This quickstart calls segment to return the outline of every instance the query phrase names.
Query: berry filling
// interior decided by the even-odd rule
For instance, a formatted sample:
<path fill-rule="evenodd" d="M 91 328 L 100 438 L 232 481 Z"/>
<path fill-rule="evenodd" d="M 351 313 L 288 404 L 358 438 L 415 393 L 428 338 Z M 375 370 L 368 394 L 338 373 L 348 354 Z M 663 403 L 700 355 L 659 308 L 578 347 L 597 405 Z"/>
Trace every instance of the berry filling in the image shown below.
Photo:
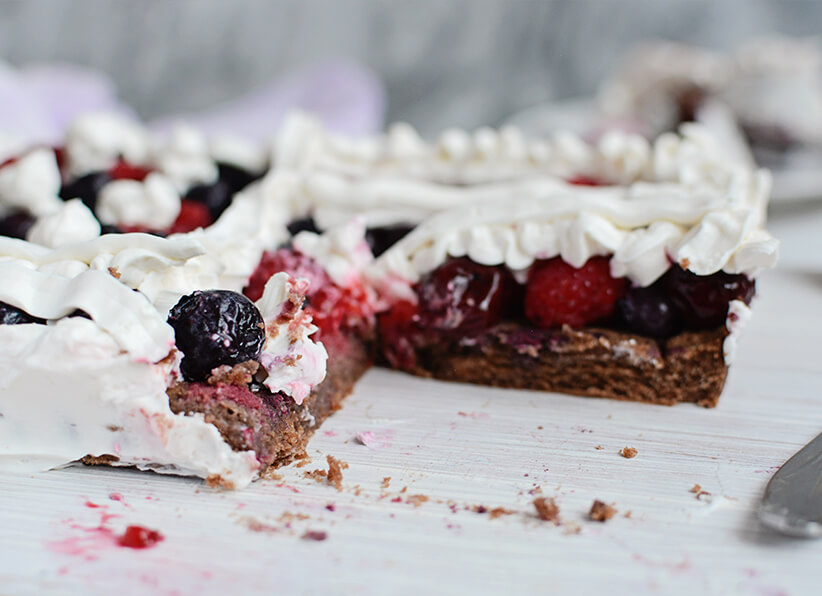
<path fill-rule="evenodd" d="M 323 268 L 311 258 L 289 248 L 283 248 L 264 254 L 243 292 L 250 299 L 256 301 L 261 297 L 266 283 L 271 276 L 283 271 L 295 278 L 301 278 L 309 281 L 304 310 L 312 316 L 313 323 L 320 329 L 314 337 L 319 340 L 324 336 L 339 333 L 342 329 L 353 330 L 360 329 L 372 315 L 371 302 L 364 287 L 358 284 L 347 287 L 340 287 L 333 282 Z"/>
<path fill-rule="evenodd" d="M 394 368 L 413 369 L 417 363 L 415 349 L 438 342 L 468 342 L 502 323 L 517 323 L 524 329 L 549 330 L 563 327 L 580 328 L 592 326 L 621 330 L 658 340 L 665 340 L 684 331 L 696 331 L 718 328 L 726 322 L 730 301 L 740 300 L 749 305 L 754 293 L 754 282 L 745 276 L 720 272 L 705 276 L 698 276 L 675 265 L 650 287 L 631 287 L 627 279 L 611 277 L 609 257 L 598 256 L 590 259 L 578 269 L 557 258 L 536 261 L 529 271 L 524 287 L 520 286 L 505 267 L 480 265 L 465 258 L 453 258 L 423 277 L 413 287 L 418 303 L 403 301 L 395 303 L 390 310 L 379 315 L 378 322 L 385 358 Z"/>

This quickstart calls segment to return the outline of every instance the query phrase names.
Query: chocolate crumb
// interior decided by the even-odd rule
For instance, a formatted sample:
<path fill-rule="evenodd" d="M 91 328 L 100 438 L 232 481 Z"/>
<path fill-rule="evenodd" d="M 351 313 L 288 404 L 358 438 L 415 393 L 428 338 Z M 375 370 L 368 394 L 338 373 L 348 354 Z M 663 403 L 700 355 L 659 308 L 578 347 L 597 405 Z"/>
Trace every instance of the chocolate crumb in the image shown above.
<path fill-rule="evenodd" d="M 304 540 L 321 541 L 327 540 L 327 533 L 324 531 L 307 531 L 300 537 Z"/>
<path fill-rule="evenodd" d="M 638 453 L 637 448 L 627 446 L 622 448 L 619 452 L 624 458 L 629 459 L 634 458 Z"/>
<path fill-rule="evenodd" d="M 536 508 L 537 514 L 540 520 L 553 522 L 559 524 L 559 508 L 553 498 L 539 497 L 533 500 L 533 504 Z"/>
<path fill-rule="evenodd" d="M 338 491 L 342 491 L 342 483 L 343 477 L 342 470 L 348 468 L 348 464 L 345 462 L 337 459 L 330 455 L 327 455 L 326 459 L 329 467 L 327 475 L 328 483 L 334 485 Z"/>
<path fill-rule="evenodd" d="M 208 384 L 213 386 L 222 385 L 246 386 L 252 382 L 253 378 L 260 366 L 258 362 L 249 359 L 248 361 L 231 366 L 227 365 L 222 365 L 217 367 L 212 370 L 212 374 L 207 379 Z"/>
<path fill-rule="evenodd" d="M 589 515 L 589 519 L 593 521 L 604 522 L 612 518 L 618 511 L 612 506 L 608 505 L 601 501 L 595 500 L 592 505 Z"/>
<path fill-rule="evenodd" d="M 411 504 L 415 507 L 419 507 L 423 503 L 429 500 L 428 496 L 420 494 L 412 495 L 407 498 L 407 502 Z"/>
<path fill-rule="evenodd" d="M 489 515 L 490 519 L 495 519 L 504 515 L 511 515 L 516 513 L 516 511 L 511 510 L 501 507 L 497 507 L 489 510 Z"/>

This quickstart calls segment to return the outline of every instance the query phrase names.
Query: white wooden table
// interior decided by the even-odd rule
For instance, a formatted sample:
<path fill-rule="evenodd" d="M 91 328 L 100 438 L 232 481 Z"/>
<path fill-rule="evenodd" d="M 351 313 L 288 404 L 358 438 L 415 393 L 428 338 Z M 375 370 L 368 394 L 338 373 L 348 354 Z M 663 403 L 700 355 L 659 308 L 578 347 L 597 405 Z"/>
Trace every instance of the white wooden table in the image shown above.
<path fill-rule="evenodd" d="M 740 594 L 773 595 L 819 593 L 822 541 L 784 539 L 761 528 L 752 513 L 774 469 L 822 429 L 822 315 L 822 204 L 777 210 L 770 229 L 784 241 L 780 268 L 761 277 L 754 317 L 745 335 L 718 408 L 711 411 L 688 405 L 671 408 L 431 382 L 381 370 L 370 371 L 341 411 L 324 424 L 310 446 L 311 464 L 283 470 L 283 479 L 262 481 L 239 493 L 213 490 L 194 480 L 121 470 L 75 468 L 33 476 L 0 476 L 0 593 L 305 594 L 465 593 Z M 166 539 L 152 549 L 136 550 L 116 547 L 112 536 L 133 523 L 161 531 Z M 326 453 L 348 462 L 341 492 L 304 476 L 304 471 L 325 467 Z M 538 489 L 560 504 L 562 526 L 538 521 L 531 503 Z M 614 504 L 620 513 L 605 524 L 586 521 L 586 513 L 595 498 Z M 496 517 L 473 510 L 475 505 L 512 511 Z M 301 539 L 307 530 L 328 533 L 324 541 Z M 617 454 L 626 445 L 639 450 L 632 460 Z M 373 432 L 369 447 L 355 440 L 355 434 Z M 696 483 L 711 495 L 697 499 L 691 489 Z"/>

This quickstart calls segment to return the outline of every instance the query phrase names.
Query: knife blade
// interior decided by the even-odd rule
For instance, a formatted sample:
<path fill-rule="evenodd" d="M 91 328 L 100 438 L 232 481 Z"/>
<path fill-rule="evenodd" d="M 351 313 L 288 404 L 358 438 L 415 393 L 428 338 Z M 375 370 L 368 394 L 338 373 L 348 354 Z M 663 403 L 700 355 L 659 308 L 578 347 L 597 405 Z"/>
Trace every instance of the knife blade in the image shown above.
<path fill-rule="evenodd" d="M 771 479 L 766 488 L 758 514 L 761 523 L 770 528 L 791 536 L 811 538 L 822 537 L 822 434 L 820 434 L 783 464 Z"/>

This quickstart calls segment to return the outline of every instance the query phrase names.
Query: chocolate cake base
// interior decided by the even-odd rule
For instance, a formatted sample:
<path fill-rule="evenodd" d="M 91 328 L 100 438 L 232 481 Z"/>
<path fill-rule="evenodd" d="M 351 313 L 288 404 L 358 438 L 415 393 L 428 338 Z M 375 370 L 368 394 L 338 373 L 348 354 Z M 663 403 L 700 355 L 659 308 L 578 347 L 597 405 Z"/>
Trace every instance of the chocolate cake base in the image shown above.
<path fill-rule="evenodd" d="M 307 442 L 316 430 L 328 416 L 341 407 L 341 402 L 353 389 L 356 382 L 373 363 L 373 343 L 353 334 L 340 333 L 323 339 L 328 355 L 326 377 L 299 406 L 289 396 L 271 393 L 263 385 L 225 382 L 199 383 L 180 382 L 168 389 L 170 409 L 176 414 L 203 413 L 206 422 L 214 425 L 228 444 L 236 451 L 253 450 L 261 464 L 260 474 L 304 456 Z M 113 455 L 85 456 L 81 461 L 89 465 L 110 465 L 118 460 Z M 206 479 L 210 484 L 233 488 L 221 478 L 215 477 Z M 243 376 L 239 374 L 224 376 L 229 380 Z"/>
<path fill-rule="evenodd" d="M 541 330 L 505 322 L 477 338 L 464 338 L 456 343 L 442 342 L 415 348 L 416 364 L 408 372 L 425 377 L 510 388 L 539 390 L 667 405 L 683 402 L 691 402 L 706 407 L 715 407 L 724 384 L 728 369 L 723 357 L 723 342 L 728 333 L 724 327 L 707 331 L 682 333 L 663 342 L 614 330 L 594 328 L 575 330 L 567 326 L 556 330 Z"/>

